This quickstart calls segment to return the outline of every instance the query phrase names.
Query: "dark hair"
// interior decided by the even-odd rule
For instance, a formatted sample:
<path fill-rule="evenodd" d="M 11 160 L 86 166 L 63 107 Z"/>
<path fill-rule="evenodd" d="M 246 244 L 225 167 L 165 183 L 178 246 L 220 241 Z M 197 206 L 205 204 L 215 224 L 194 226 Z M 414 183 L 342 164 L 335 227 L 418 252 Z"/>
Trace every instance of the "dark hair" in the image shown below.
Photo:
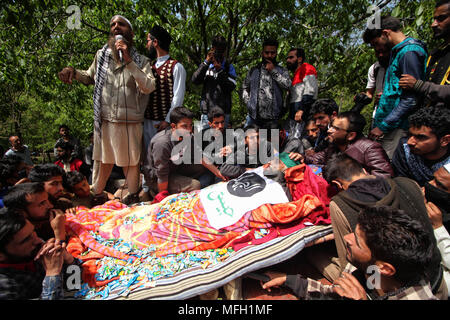
<path fill-rule="evenodd" d="M 78 171 L 70 171 L 65 174 L 63 178 L 63 184 L 66 189 L 71 192 L 73 191 L 73 187 L 77 184 L 81 182 L 86 178 L 83 174 Z"/>
<path fill-rule="evenodd" d="M 18 232 L 26 225 L 26 220 L 24 216 L 19 212 L 13 208 L 2 208 L 0 211 L 0 252 L 5 252 L 5 248 L 11 241 L 17 232 Z"/>
<path fill-rule="evenodd" d="M 150 32 L 151 37 L 152 37 L 158 40 L 158 44 L 163 50 L 168 51 L 169 51 L 172 39 L 170 35 L 167 30 L 160 26 L 156 25 L 155 25 Z"/>
<path fill-rule="evenodd" d="M 20 179 L 19 172 L 19 166 L 25 163 L 23 159 L 16 155 L 9 155 L 1 160 L 0 163 L 0 183 L 1 183 L 3 187 L 7 185 L 9 185 L 8 184 L 7 180 L 11 178 L 18 179 Z"/>
<path fill-rule="evenodd" d="M 396 32 L 402 29 L 402 25 L 401 20 L 395 17 L 389 16 L 382 16 L 381 19 L 380 28 L 367 28 L 364 33 L 363 35 L 363 39 L 365 43 L 370 44 L 372 40 L 381 36 L 383 30 L 388 29 L 386 30 L 391 30 Z"/>
<path fill-rule="evenodd" d="M 258 125 L 253 123 L 254 124 L 250 124 L 244 128 L 244 132 L 246 133 L 250 130 L 252 130 L 256 132 L 259 132 L 260 128 Z"/>
<path fill-rule="evenodd" d="M 330 185 L 333 180 L 340 179 L 347 181 L 350 181 L 352 177 L 363 174 L 364 173 L 362 165 L 357 161 L 344 153 L 337 153 L 332 156 L 327 162 L 327 163 L 323 168 L 323 177 Z"/>
<path fill-rule="evenodd" d="M 180 106 L 173 109 L 170 114 L 170 122 L 175 124 L 179 123 L 182 119 L 186 118 L 193 119 L 194 117 L 194 113 L 185 107 Z"/>
<path fill-rule="evenodd" d="M 364 127 L 365 127 L 366 123 L 365 117 L 356 112 L 347 111 L 339 114 L 337 117 L 341 119 L 344 118 L 348 119 L 349 124 L 348 131 L 356 132 L 358 135 L 362 135 Z"/>
<path fill-rule="evenodd" d="M 74 146 L 69 142 L 68 142 L 61 140 L 55 144 L 55 148 L 59 148 L 58 147 L 66 151 L 72 151 L 74 150 Z"/>
<path fill-rule="evenodd" d="M 424 225 L 418 220 L 413 217 L 402 210 L 386 206 L 377 206 L 364 208 L 358 217 L 358 222 L 359 228 L 365 233 L 365 241 L 371 252 L 373 260 L 382 260 L 391 264 L 395 267 L 396 271 L 394 277 L 404 285 L 418 282 L 422 279 L 428 280 L 426 274 L 426 269 L 431 263 L 433 256 L 433 245 Z"/>
<path fill-rule="evenodd" d="M 266 39 L 265 39 L 262 46 L 263 48 L 267 46 L 274 46 L 278 48 L 279 44 L 278 40 L 277 40 L 273 38 L 268 38 Z"/>
<path fill-rule="evenodd" d="M 435 8 L 437 8 L 443 5 L 447 5 L 450 4 L 450 0 L 441 0 L 437 2 L 435 6 Z M 450 9 L 450 8 L 446 8 L 449 9 Z"/>
<path fill-rule="evenodd" d="M 218 107 L 213 107 L 208 113 L 208 119 L 211 123 L 215 117 L 216 118 L 223 116 L 224 118 L 225 116 L 225 114 L 222 108 Z"/>
<path fill-rule="evenodd" d="M 335 112 L 338 113 L 339 111 L 339 107 L 336 102 L 332 99 L 318 99 L 312 104 L 310 112 L 310 116 L 319 113 L 324 113 L 330 116 Z"/>
<path fill-rule="evenodd" d="M 64 176 L 64 170 L 60 167 L 54 164 L 50 164 L 35 165 L 31 170 L 28 177 L 32 182 L 45 182 L 49 180 L 53 177 L 60 176 Z"/>
<path fill-rule="evenodd" d="M 297 57 L 301 57 L 304 63 L 305 57 L 305 53 L 304 49 L 297 47 L 299 48 L 291 48 L 289 51 L 289 52 L 294 51 L 296 51 L 296 55 Z"/>
<path fill-rule="evenodd" d="M 212 40 L 212 47 L 213 47 L 222 51 L 225 51 L 228 45 L 226 40 L 223 36 L 219 35 L 216 35 Z"/>
<path fill-rule="evenodd" d="M 450 134 L 450 110 L 446 107 L 438 107 L 430 106 L 432 107 L 422 108 L 408 117 L 410 127 L 421 128 L 419 127 L 424 126 L 429 127 L 432 131 L 437 137 L 439 139 L 446 135 Z"/>
<path fill-rule="evenodd" d="M 31 182 L 29 183 L 25 183 L 14 186 L 9 192 L 5 195 L 3 200 L 5 207 L 25 210 L 29 204 L 27 200 L 27 196 L 44 192 L 46 191 L 42 182 Z"/>
<path fill-rule="evenodd" d="M 64 128 L 68 130 L 70 130 L 68 126 L 64 124 L 63 124 L 59 126 L 59 130 L 62 130 L 60 129 Z"/>
<path fill-rule="evenodd" d="M 0 181 L 2 188 L 6 186 L 8 184 L 7 181 L 7 180 L 11 178 L 15 178 L 15 175 L 16 171 L 14 167 L 14 166 L 11 165 L 2 161 L 1 163 L 0 161 Z"/>

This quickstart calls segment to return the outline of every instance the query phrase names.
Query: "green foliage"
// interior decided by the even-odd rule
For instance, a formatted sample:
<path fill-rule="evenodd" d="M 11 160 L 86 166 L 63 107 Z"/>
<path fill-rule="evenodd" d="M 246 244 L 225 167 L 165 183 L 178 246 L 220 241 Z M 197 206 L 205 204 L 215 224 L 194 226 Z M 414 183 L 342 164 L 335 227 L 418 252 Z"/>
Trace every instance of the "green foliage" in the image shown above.
<path fill-rule="evenodd" d="M 169 0 L 165 1 L 143 0 L 102 0 L 88 1 L 50 0 L 44 1 L 30 0 L 16 1 L 3 1 L 0 11 L 0 89 L 2 93 L 0 104 L 0 134 L 5 137 L 14 132 L 22 135 L 26 143 L 36 150 L 49 150 L 57 137 L 58 124 L 67 123 L 73 132 L 86 145 L 93 126 L 92 97 L 93 88 L 77 83 L 66 85 L 57 79 L 57 74 L 63 67 L 70 65 L 80 69 L 87 69 L 92 62 L 95 53 L 106 42 L 109 31 L 109 20 L 115 14 L 123 14 L 133 23 L 137 50 L 145 55 L 146 35 L 154 24 L 159 24 L 169 30 L 172 36 L 171 56 L 183 63 L 187 71 L 185 105 L 199 115 L 200 86 L 194 86 L 190 80 L 199 63 L 204 59 L 211 44 L 211 38 L 217 34 L 223 35 L 229 42 L 228 58 L 234 65 L 238 74 L 238 88 L 233 95 L 232 122 L 237 124 L 245 119 L 246 110 L 239 98 L 239 89 L 249 69 L 260 60 L 262 40 L 270 36 L 278 38 L 280 42 L 278 61 L 284 63 L 289 48 L 300 46 L 306 50 L 306 60 L 318 68 L 320 88 L 319 97 L 333 97 L 344 111 L 353 105 L 353 95 L 365 89 L 368 68 L 375 60 L 373 50 L 362 42 L 361 38 L 368 16 L 367 9 L 373 2 L 366 0 L 351 0 L 347 1 L 285 0 L 260 1 L 252 0 Z M 382 9 L 382 14 L 391 13 L 402 18 L 405 24 L 405 33 L 425 41 L 432 49 L 436 44 L 432 42 L 430 26 L 435 1 L 399 0 L 385 0 L 376 2 Z M 81 29 L 68 29 L 68 23 L 73 14 L 65 11 L 71 5 L 79 6 L 81 14 Z M 371 106 L 365 108 L 364 113 L 369 119 Z"/>

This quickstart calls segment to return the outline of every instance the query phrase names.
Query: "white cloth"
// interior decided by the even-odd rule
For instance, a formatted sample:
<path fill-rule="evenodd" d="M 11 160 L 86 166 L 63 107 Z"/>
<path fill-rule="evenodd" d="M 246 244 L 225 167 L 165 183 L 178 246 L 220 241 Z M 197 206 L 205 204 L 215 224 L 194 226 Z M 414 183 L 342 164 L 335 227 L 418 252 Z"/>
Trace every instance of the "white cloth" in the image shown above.
<path fill-rule="evenodd" d="M 368 83 L 367 81 L 366 89 L 371 89 L 376 87 L 375 67 L 375 65 L 377 64 L 376 63 L 372 64 L 368 71 Z"/>
<path fill-rule="evenodd" d="M 237 178 L 225 183 L 219 183 L 203 189 L 200 191 L 199 196 L 204 208 L 209 222 L 212 227 L 218 230 L 231 225 L 239 221 L 246 212 L 257 208 L 264 204 L 270 204 L 285 203 L 289 201 L 280 184 L 270 179 L 266 178 L 263 174 L 263 167 L 258 168 L 246 172 Z M 231 194 L 230 191 L 234 187 L 241 188 L 247 196 L 240 196 Z M 255 173 L 258 177 L 258 183 L 245 179 L 251 176 L 255 177 Z"/>
<path fill-rule="evenodd" d="M 441 254 L 442 259 L 442 263 L 444 271 L 444 279 L 448 289 L 450 286 L 450 236 L 444 226 L 434 229 L 434 234 L 437 242 L 437 246 Z M 449 295 L 450 297 L 450 290 Z"/>

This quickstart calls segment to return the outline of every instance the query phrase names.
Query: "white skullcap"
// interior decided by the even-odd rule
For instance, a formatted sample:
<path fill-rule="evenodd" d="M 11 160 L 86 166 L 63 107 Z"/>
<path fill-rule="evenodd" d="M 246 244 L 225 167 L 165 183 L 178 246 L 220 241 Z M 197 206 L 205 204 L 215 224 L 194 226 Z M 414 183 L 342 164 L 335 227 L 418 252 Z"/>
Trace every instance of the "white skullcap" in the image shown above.
<path fill-rule="evenodd" d="M 110 25 L 115 18 L 120 18 L 127 22 L 131 29 L 133 29 L 131 22 L 126 18 L 124 16 L 120 15 L 116 15 L 112 17 L 110 21 Z"/>

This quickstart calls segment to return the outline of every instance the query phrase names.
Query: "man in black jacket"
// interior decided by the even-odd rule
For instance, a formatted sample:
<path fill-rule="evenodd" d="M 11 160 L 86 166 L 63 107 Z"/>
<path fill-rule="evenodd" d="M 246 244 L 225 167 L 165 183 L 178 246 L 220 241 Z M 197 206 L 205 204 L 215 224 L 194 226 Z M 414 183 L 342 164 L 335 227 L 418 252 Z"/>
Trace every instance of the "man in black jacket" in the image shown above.
<path fill-rule="evenodd" d="M 450 111 L 448 108 L 434 107 L 428 107 L 421 109 L 409 117 L 409 129 L 408 138 L 401 139 L 393 155 L 392 164 L 394 171 L 396 175 L 410 178 L 416 181 L 421 185 L 433 179 L 433 173 L 441 167 L 450 162 Z"/>
<path fill-rule="evenodd" d="M 224 37 L 218 35 L 213 38 L 212 47 L 207 56 L 204 62 L 203 61 L 194 73 L 192 77 L 192 83 L 199 85 L 203 85 L 200 107 L 202 114 L 201 118 L 202 128 L 208 128 L 208 112 L 214 107 L 219 107 L 225 112 L 225 129 L 230 125 L 232 100 L 231 95 L 236 86 L 236 81 L 237 75 L 234 67 L 226 58 L 227 43 Z"/>
<path fill-rule="evenodd" d="M 425 82 L 408 74 L 403 75 L 399 82 L 401 88 L 415 91 L 420 95 L 424 106 L 428 106 L 432 104 L 437 104 L 440 106 L 447 106 L 450 102 L 449 72 L 450 68 L 450 0 L 439 0 L 436 5 L 431 26 L 433 33 L 435 39 L 444 39 L 443 43 L 431 53 L 427 63 L 427 68 Z"/>

